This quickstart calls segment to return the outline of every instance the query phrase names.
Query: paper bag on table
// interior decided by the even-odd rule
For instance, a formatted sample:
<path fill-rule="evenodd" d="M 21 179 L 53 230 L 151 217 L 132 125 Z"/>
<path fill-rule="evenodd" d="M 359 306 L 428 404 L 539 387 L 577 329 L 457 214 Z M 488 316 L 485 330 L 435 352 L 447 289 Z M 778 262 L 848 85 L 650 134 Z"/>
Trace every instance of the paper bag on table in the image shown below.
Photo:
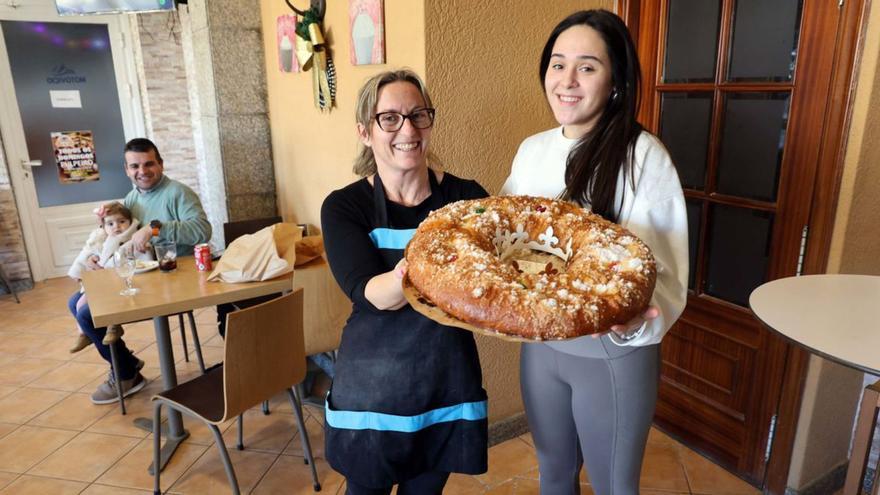
<path fill-rule="evenodd" d="M 253 234 L 244 235 L 236 239 L 228 246 L 212 273 L 208 276 L 208 280 L 232 283 L 268 280 L 293 271 L 296 258 L 295 244 L 302 237 L 299 229 L 295 224 L 279 223 L 263 229 Z"/>
<path fill-rule="evenodd" d="M 295 248 L 296 252 L 296 258 L 295 265 L 299 266 L 319 257 L 323 254 L 324 250 L 323 239 L 321 235 L 306 236 L 296 242 Z"/>

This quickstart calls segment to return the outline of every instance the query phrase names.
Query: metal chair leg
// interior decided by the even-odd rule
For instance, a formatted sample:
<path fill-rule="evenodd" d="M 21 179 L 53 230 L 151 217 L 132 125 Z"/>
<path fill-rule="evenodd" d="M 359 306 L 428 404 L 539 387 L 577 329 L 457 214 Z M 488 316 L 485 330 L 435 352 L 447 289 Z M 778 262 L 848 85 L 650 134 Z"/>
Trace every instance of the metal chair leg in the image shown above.
<path fill-rule="evenodd" d="M 189 362 L 189 355 L 184 324 L 183 313 L 178 313 L 178 319 L 181 338 L 185 361 L 185 362 Z"/>
<path fill-rule="evenodd" d="M 121 409 L 121 414 L 124 415 L 126 414 L 123 391 L 122 392 L 121 377 L 119 371 L 119 366 L 116 348 L 116 342 L 112 342 L 109 346 L 111 357 L 111 366 L 117 394 Z"/>
<path fill-rule="evenodd" d="M 238 415 L 238 437 L 237 448 L 239 451 L 244 450 L 243 439 L 243 414 Z"/>
<path fill-rule="evenodd" d="M 193 343 L 196 356 L 202 374 L 206 373 L 206 368 L 203 357 L 199 339 L 197 331 L 196 323 L 194 317 L 193 311 L 188 311 L 187 313 L 189 321 L 191 333 L 192 333 Z"/>
<path fill-rule="evenodd" d="M 208 425 L 212 432 L 224 466 L 232 491 L 234 495 L 240 495 L 240 491 L 236 476 L 227 450 L 221 433 L 216 425 Z"/>
<path fill-rule="evenodd" d="M 162 470 L 157 467 L 161 465 L 161 415 L 162 401 L 156 401 L 154 405 L 153 418 L 153 434 L 154 438 L 153 445 L 154 450 L 153 455 L 153 466 L 156 467 L 153 471 L 154 479 L 154 495 L 161 495 L 160 480 L 160 471 Z"/>
<path fill-rule="evenodd" d="M 313 482 L 313 488 L 316 492 L 321 491 L 321 486 L 318 479 L 315 465 L 311 450 L 308 434 L 304 424 L 302 412 L 301 403 L 296 388 L 288 388 L 288 394 L 295 417 L 301 438 L 304 455 L 304 462 L 310 466 Z"/>
<path fill-rule="evenodd" d="M 305 388 L 304 383 L 306 382 L 302 381 L 294 386 L 295 389 L 299 398 L 300 398 L 301 402 L 304 402 L 307 397 L 308 397 Z"/>
<path fill-rule="evenodd" d="M 21 303 L 15 289 L 9 280 L 7 279 L 4 271 L 2 265 L 0 265 L 0 284 L 4 285 L 13 296 L 17 304 Z"/>
<path fill-rule="evenodd" d="M 262 411 L 264 415 L 269 415 L 270 413 L 269 405 L 269 401 L 267 400 L 262 402 Z"/>

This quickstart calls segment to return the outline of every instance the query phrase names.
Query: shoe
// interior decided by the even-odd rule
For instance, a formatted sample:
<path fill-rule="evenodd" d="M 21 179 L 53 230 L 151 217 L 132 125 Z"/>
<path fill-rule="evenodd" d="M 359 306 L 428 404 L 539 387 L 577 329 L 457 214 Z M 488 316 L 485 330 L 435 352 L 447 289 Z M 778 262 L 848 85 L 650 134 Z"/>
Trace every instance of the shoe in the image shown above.
<path fill-rule="evenodd" d="M 102 341 L 103 345 L 110 345 L 116 342 L 120 338 L 124 335 L 124 330 L 122 326 L 117 324 L 109 325 Z"/>
<path fill-rule="evenodd" d="M 135 370 L 138 372 L 142 370 L 144 368 L 145 364 L 145 362 L 143 360 L 136 358 L 135 357 L 136 361 Z"/>
<path fill-rule="evenodd" d="M 108 380 L 101 384 L 91 396 L 91 401 L 95 404 L 109 404 L 117 402 L 119 399 L 117 393 L 115 381 L 111 372 Z M 123 380 L 121 382 L 123 397 L 127 397 L 141 390 L 146 384 L 145 378 L 138 372 L 133 379 Z"/>
<path fill-rule="evenodd" d="M 92 344 L 92 342 L 86 335 L 82 334 L 78 334 L 76 342 L 68 351 L 72 354 L 78 352 Z"/>

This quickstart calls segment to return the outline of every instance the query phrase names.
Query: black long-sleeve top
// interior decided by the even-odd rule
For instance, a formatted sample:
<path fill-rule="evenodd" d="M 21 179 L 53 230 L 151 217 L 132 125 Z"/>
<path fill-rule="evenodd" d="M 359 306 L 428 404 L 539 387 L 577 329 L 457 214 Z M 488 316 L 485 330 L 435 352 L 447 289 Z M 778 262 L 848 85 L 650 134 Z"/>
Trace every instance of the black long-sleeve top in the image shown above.
<path fill-rule="evenodd" d="M 377 246 L 370 234 L 380 227 L 376 224 L 373 187 L 365 178 L 332 193 L 326 198 L 322 207 L 321 218 L 325 247 L 332 272 L 343 290 L 359 309 L 374 312 L 382 312 L 365 298 L 364 293 L 367 282 L 373 277 L 391 270 L 395 265 L 388 266 L 381 252 L 382 248 Z M 409 207 L 386 201 L 386 205 L 390 227 L 394 229 L 415 229 L 428 214 L 434 204 L 430 196 L 418 205 Z M 446 172 L 439 184 L 445 204 L 460 200 L 487 197 L 487 193 L 476 181 L 462 179 Z M 404 252 L 400 249 L 398 260 Z"/>

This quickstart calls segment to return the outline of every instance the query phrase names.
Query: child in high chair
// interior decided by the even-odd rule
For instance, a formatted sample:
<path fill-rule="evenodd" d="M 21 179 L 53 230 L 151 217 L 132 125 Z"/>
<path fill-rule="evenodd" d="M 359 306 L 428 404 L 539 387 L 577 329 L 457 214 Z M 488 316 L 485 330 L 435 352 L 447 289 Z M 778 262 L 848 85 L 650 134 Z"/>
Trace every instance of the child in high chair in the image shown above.
<path fill-rule="evenodd" d="M 139 224 L 137 220 L 133 218 L 130 210 L 118 202 L 106 204 L 95 210 L 101 225 L 91 233 L 86 243 L 68 271 L 68 276 L 79 281 L 89 258 L 93 258 L 98 265 L 104 268 L 111 268 L 115 266 L 114 256 L 116 252 L 128 249 L 133 251 L 138 259 L 152 259 L 152 253 L 139 253 L 126 244 L 138 229 Z M 92 342 L 77 325 L 78 334 L 75 344 L 70 349 L 70 353 L 75 353 L 89 346 Z M 108 345 L 122 335 L 122 327 L 118 325 L 111 325 L 108 329 L 103 342 Z M 76 309 L 80 308 L 87 303 L 87 298 L 84 293 L 77 302 Z"/>

